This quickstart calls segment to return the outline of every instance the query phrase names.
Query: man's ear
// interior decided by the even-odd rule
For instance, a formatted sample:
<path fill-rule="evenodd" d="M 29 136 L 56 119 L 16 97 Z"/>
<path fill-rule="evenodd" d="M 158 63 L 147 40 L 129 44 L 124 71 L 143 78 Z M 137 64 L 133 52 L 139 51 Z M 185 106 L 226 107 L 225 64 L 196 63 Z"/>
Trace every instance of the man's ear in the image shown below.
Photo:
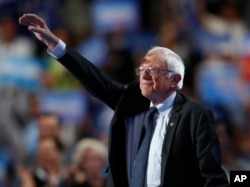
<path fill-rule="evenodd" d="M 174 74 L 172 77 L 171 85 L 172 87 L 176 87 L 179 82 L 181 79 L 181 75 L 179 74 Z"/>

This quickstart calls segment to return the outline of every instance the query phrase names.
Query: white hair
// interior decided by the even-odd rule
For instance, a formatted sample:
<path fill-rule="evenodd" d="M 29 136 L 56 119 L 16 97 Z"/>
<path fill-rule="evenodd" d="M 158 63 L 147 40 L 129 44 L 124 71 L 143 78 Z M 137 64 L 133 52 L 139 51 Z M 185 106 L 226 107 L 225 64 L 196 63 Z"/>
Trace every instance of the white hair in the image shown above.
<path fill-rule="evenodd" d="M 99 155 L 106 161 L 108 156 L 106 155 L 108 154 L 107 147 L 104 143 L 99 140 L 92 138 L 84 138 L 77 143 L 76 148 L 73 155 L 73 162 L 76 164 L 80 164 L 82 159 L 84 158 L 85 154 L 85 153 L 88 149 L 92 149 L 96 151 L 98 154 Z"/>
<path fill-rule="evenodd" d="M 167 63 L 169 72 L 170 71 L 172 71 L 173 72 L 169 74 L 179 74 L 181 77 L 181 79 L 177 85 L 177 88 L 178 90 L 182 88 L 183 86 L 183 82 L 184 78 L 185 68 L 184 63 L 180 56 L 171 50 L 167 48 L 163 47 L 156 46 L 154 47 L 147 52 L 150 53 L 155 52 L 159 53 L 161 61 Z"/>

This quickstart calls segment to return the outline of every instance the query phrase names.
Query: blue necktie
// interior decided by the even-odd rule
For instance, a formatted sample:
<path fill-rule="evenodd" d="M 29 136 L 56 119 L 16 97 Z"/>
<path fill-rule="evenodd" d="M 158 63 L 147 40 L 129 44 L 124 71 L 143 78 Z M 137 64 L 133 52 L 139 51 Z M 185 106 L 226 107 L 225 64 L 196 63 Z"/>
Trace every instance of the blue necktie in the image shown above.
<path fill-rule="evenodd" d="M 155 113 L 156 115 L 157 110 L 155 107 L 151 107 L 147 113 L 144 120 L 145 129 L 145 133 L 141 144 L 138 150 L 138 152 L 135 159 L 132 171 L 131 186 L 129 187 L 143 187 L 145 186 L 145 182 L 147 170 L 147 164 L 149 148 L 152 136 L 154 129 L 155 124 L 154 119 Z"/>

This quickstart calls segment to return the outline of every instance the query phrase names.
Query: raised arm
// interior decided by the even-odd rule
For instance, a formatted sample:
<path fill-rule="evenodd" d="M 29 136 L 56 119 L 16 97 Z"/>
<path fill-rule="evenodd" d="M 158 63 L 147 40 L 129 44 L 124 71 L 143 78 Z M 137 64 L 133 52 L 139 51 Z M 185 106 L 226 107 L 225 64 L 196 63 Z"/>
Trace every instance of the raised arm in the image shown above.
<path fill-rule="evenodd" d="M 118 82 L 114 81 L 108 76 L 103 73 L 89 61 L 83 57 L 75 50 L 69 47 L 64 47 L 62 52 L 58 55 L 56 57 L 60 63 L 70 71 L 82 84 L 90 94 L 100 99 L 114 110 L 126 87 Z M 57 36 L 53 34 L 51 30 L 48 27 L 44 20 L 38 16 L 34 14 L 25 14 L 19 18 L 19 23 L 28 27 L 28 28 L 36 37 L 40 41 L 47 45 L 49 51 L 52 52 L 60 46 L 59 43 L 62 42 Z M 54 54 L 50 53 L 51 55 L 55 57 Z"/>

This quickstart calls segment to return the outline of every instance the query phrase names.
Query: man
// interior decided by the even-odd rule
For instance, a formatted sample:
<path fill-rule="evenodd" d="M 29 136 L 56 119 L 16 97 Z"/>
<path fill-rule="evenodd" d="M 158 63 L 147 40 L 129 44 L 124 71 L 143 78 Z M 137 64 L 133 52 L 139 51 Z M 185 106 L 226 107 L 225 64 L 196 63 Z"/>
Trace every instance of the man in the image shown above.
<path fill-rule="evenodd" d="M 127 85 L 123 85 L 110 79 L 110 78 L 99 71 L 96 67 L 74 50 L 70 48 L 50 31 L 43 19 L 33 14 L 26 14 L 19 18 L 19 23 L 27 26 L 30 31 L 34 33 L 37 39 L 41 41 L 47 45 L 49 53 L 55 57 L 62 64 L 79 80 L 90 93 L 104 102 L 115 111 L 113 118 L 111 122 L 109 140 L 109 165 L 107 181 L 107 187 L 160 187 L 183 187 L 187 186 L 194 187 L 211 186 L 209 187 L 224 186 L 229 186 L 225 173 L 221 167 L 221 160 L 218 140 L 213 127 L 213 117 L 211 111 L 199 104 L 191 101 L 177 91 L 182 87 L 184 75 L 184 66 L 180 57 L 172 51 L 168 49 L 160 47 L 153 48 L 145 56 L 142 61 L 141 67 L 137 68 L 136 72 L 139 76 L 139 80 Z M 145 117 L 150 106 L 157 107 L 155 124 L 156 124 L 149 151 L 144 155 L 148 162 L 143 172 L 139 173 L 135 172 L 143 159 L 137 159 L 137 155 L 144 142 L 143 135 L 148 133 L 144 129 Z M 137 181 L 141 181 L 146 183 L 137 185 Z"/>

